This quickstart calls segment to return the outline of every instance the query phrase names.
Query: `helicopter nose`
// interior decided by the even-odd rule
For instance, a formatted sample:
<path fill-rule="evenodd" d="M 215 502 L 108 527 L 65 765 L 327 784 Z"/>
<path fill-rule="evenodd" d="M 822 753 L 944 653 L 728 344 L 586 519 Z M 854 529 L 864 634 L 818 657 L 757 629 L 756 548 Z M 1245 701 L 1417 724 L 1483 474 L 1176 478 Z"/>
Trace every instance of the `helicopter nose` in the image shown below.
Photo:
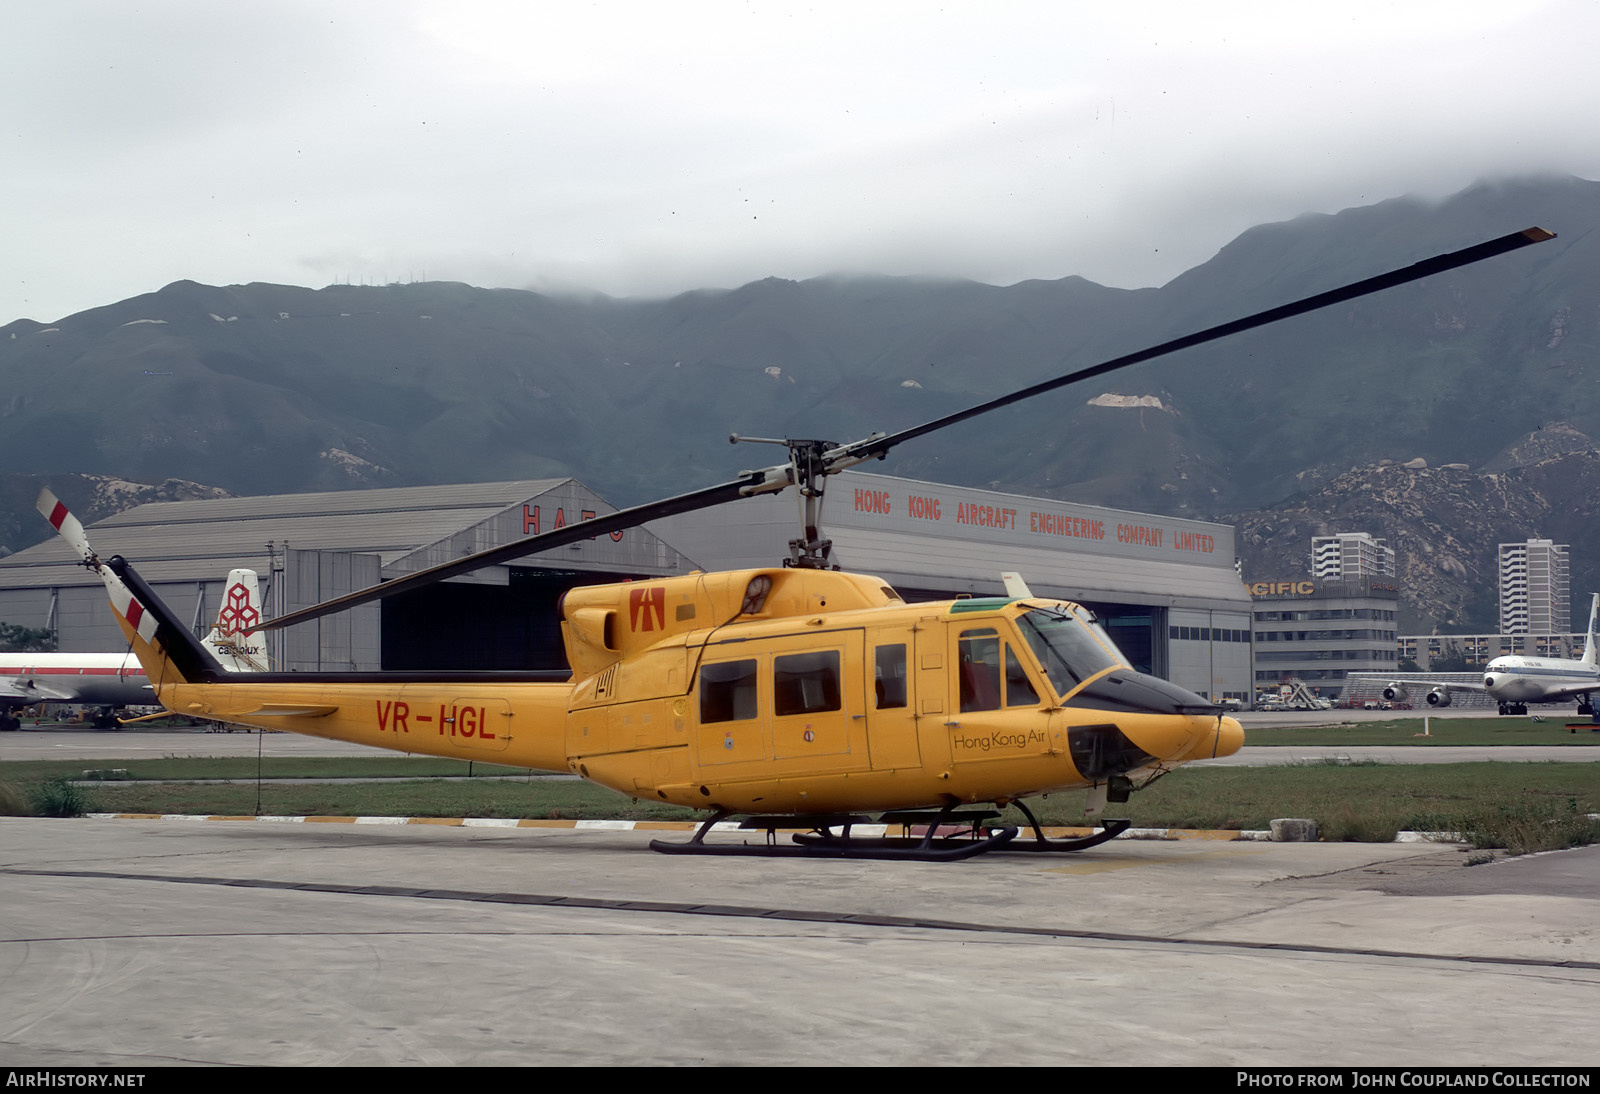
<path fill-rule="evenodd" d="M 1142 735 L 1154 746 L 1163 750 L 1155 754 L 1170 762 L 1180 763 L 1194 760 L 1209 759 L 1235 754 L 1244 744 L 1244 732 L 1239 722 L 1234 718 L 1213 716 L 1208 717 L 1191 715 L 1178 724 L 1172 719 L 1163 720 L 1159 730 Z"/>
<path fill-rule="evenodd" d="M 1203 738 L 1200 743 L 1202 755 L 1195 758 L 1213 758 L 1235 754 L 1243 747 L 1245 738 L 1244 732 L 1240 723 L 1232 717 L 1222 717 L 1208 748 Z"/>
<path fill-rule="evenodd" d="M 1163 764 L 1174 764 L 1229 755 L 1239 750 L 1244 740 L 1243 730 L 1236 720 L 1229 717 L 1190 715 L 1180 717 L 1124 714 L 1113 724 L 1074 725 L 1068 732 L 1069 747 L 1076 769 L 1088 779 L 1097 780 L 1131 771 L 1157 761 Z"/>
<path fill-rule="evenodd" d="M 1108 725 L 1085 725 L 1074 731 L 1082 738 L 1072 750 L 1081 773 L 1105 767 L 1105 755 L 1115 754 L 1117 770 L 1126 771 L 1154 759 L 1171 763 L 1233 754 L 1243 745 L 1244 733 L 1236 719 L 1222 715 L 1220 706 L 1167 680 L 1129 670 L 1120 670 L 1095 679 L 1066 702 L 1067 709 L 1088 708 L 1103 716 Z M 1114 744 L 1100 740 L 1095 734 L 1115 738 Z"/>

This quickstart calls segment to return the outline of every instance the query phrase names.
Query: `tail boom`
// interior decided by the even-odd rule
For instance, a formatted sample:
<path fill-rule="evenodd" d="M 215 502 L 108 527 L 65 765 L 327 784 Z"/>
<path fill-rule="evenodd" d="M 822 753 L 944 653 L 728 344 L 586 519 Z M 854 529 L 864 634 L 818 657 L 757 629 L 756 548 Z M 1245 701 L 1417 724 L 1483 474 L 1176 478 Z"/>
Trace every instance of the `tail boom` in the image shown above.
<path fill-rule="evenodd" d="M 488 673 L 462 672 L 412 673 L 400 681 L 381 673 L 270 673 L 249 635 L 260 622 L 259 593 L 252 571 L 232 571 L 218 620 L 206 640 L 198 639 L 168 608 L 128 561 L 117 555 L 103 563 L 91 548 L 80 522 L 47 489 L 39 495 L 38 508 L 106 587 L 117 621 L 160 703 L 174 713 L 373 746 L 390 750 L 551 770 L 566 770 L 565 727 L 570 693 L 569 672 Z"/>
<path fill-rule="evenodd" d="M 384 682 L 330 683 L 314 674 L 277 674 L 273 677 L 300 676 L 297 682 L 258 682 L 255 674 L 230 674 L 224 682 L 174 682 L 156 689 L 164 706 L 181 714 L 412 753 L 548 770 L 566 770 L 565 727 L 570 687 L 564 683 L 496 681 L 490 688 L 470 679 L 420 684 L 410 679 Z"/>
<path fill-rule="evenodd" d="M 119 610 L 119 617 L 163 705 L 177 713 L 414 753 L 545 769 L 565 770 L 564 730 L 569 689 L 565 682 L 508 681 L 502 673 L 438 673 L 429 681 L 410 675 L 400 682 L 375 673 L 334 674 L 230 672 L 171 613 L 127 561 L 118 556 L 108 566 L 127 586 L 152 620 L 152 638 L 145 638 Z"/>

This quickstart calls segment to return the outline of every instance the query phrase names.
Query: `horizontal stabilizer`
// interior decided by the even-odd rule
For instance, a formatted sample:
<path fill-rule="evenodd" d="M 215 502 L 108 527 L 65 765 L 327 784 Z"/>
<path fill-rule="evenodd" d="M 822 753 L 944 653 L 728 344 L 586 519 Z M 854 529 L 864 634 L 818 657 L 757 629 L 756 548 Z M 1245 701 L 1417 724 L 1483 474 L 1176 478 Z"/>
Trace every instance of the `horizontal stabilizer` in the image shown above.
<path fill-rule="evenodd" d="M 0 700 L 11 701 L 20 701 L 27 704 L 55 700 L 65 700 L 73 698 L 68 693 L 40 685 L 35 681 L 18 678 L 7 678 L 0 681 Z"/>

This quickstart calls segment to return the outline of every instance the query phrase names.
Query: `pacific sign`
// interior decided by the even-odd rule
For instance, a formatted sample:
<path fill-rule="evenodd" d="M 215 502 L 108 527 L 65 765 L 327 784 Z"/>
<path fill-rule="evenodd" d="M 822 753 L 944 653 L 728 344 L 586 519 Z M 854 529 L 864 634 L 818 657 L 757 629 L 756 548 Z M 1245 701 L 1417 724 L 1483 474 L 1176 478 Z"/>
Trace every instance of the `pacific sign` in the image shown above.
<path fill-rule="evenodd" d="M 1309 580 L 1297 581 L 1260 582 L 1247 584 L 1246 589 L 1252 597 L 1268 596 L 1301 595 L 1313 595 L 1316 590 L 1316 582 Z"/>

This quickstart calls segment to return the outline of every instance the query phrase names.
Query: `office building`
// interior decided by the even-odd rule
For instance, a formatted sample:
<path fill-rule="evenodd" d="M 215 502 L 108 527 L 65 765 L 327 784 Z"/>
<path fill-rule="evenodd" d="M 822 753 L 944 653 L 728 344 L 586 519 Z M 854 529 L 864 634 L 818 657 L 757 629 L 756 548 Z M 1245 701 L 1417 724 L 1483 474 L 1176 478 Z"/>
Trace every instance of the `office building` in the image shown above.
<path fill-rule="evenodd" d="M 1312 541 L 1312 574 L 1317 581 L 1357 581 L 1364 578 L 1381 577 L 1394 578 L 1396 574 L 1395 553 L 1382 539 L 1376 539 L 1367 533 L 1340 533 L 1332 536 L 1314 537 Z"/>
<path fill-rule="evenodd" d="M 1354 672 L 1394 671 L 1397 660 L 1396 627 L 1398 589 L 1392 581 L 1372 578 L 1346 581 L 1296 580 L 1252 583 L 1246 586 L 1253 600 L 1254 648 L 1254 682 L 1257 692 L 1300 682 L 1319 694 L 1331 697 L 1343 687 L 1348 674 Z"/>
<path fill-rule="evenodd" d="M 1570 592 L 1568 547 L 1548 540 L 1528 540 L 1521 543 L 1504 543 L 1499 545 L 1498 565 L 1500 600 L 1500 631 L 1504 634 L 1564 634 L 1571 630 Z"/>

